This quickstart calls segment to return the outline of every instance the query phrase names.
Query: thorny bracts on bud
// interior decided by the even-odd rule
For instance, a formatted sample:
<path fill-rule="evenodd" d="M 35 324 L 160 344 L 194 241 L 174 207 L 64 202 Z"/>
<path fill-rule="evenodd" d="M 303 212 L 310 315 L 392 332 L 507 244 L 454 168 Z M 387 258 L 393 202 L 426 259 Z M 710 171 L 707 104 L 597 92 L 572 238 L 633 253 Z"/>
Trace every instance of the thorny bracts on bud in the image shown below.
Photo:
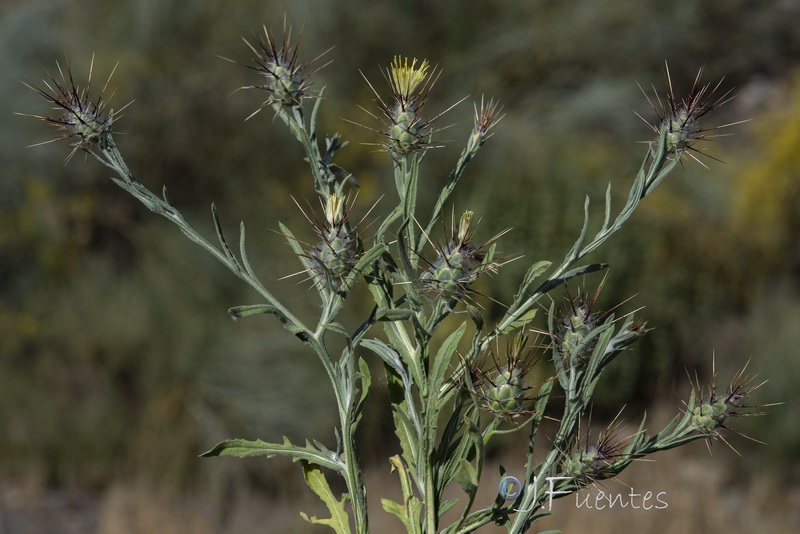
<path fill-rule="evenodd" d="M 484 144 L 487 139 L 493 135 L 492 130 L 505 115 L 500 114 L 502 109 L 492 98 L 486 103 L 482 95 L 480 106 L 474 105 L 474 115 L 473 130 L 468 142 L 468 145 L 475 150 Z"/>
<path fill-rule="evenodd" d="M 104 96 L 114 70 L 109 76 L 98 96 L 92 99 L 91 89 L 94 58 L 92 58 L 86 88 L 81 88 L 76 84 L 68 64 L 65 72 L 57 62 L 59 78 L 50 75 L 50 82 L 44 80 L 47 91 L 26 83 L 25 85 L 48 101 L 55 105 L 54 109 L 61 113 L 54 117 L 26 114 L 19 114 L 50 122 L 63 133 L 60 137 L 37 144 L 44 144 L 65 139 L 75 139 L 74 147 L 67 159 L 71 158 L 79 149 L 87 150 L 94 146 L 105 147 L 112 130 L 112 124 L 122 116 L 112 112 L 107 115 L 106 110 L 108 101 Z"/>
<path fill-rule="evenodd" d="M 471 364 L 468 369 L 474 391 L 483 401 L 485 409 L 497 417 L 510 419 L 521 414 L 528 414 L 527 408 L 533 398 L 526 396 L 531 387 L 525 385 L 525 377 L 532 367 L 534 363 L 531 352 L 526 350 L 527 336 L 520 334 L 516 334 L 509 343 L 505 353 L 505 361 L 501 362 L 496 353 L 492 352 L 492 366 L 488 369 L 484 369 L 484 358 Z"/>
<path fill-rule="evenodd" d="M 247 39 L 242 39 L 255 55 L 253 59 L 255 66 L 249 65 L 245 66 L 262 74 L 265 78 L 265 84 L 245 86 L 241 89 L 260 89 L 268 92 L 269 96 L 249 118 L 263 109 L 274 105 L 283 106 L 300 106 L 302 100 L 311 97 L 309 77 L 327 64 L 321 66 L 310 73 L 305 72 L 311 64 L 317 61 L 324 53 L 308 63 L 298 65 L 298 52 L 299 42 L 292 47 L 291 40 L 291 28 L 287 29 L 284 24 L 283 40 L 279 44 L 264 26 L 263 31 L 263 36 L 258 36 L 255 47 Z"/>
<path fill-rule="evenodd" d="M 568 306 L 556 316 L 555 324 L 557 329 L 553 333 L 553 341 L 559 355 L 567 368 L 586 364 L 591 356 L 598 339 L 592 333 L 602 322 L 608 312 L 594 312 L 593 310 L 603 286 L 602 282 L 591 299 L 587 301 L 586 295 L 580 290 L 575 298 L 568 297 Z"/>
<path fill-rule="evenodd" d="M 464 300 L 469 294 L 475 292 L 470 288 L 480 274 L 488 271 L 495 273 L 500 264 L 493 261 L 487 261 L 483 248 L 494 241 L 506 232 L 499 234 L 482 245 L 476 247 L 471 242 L 476 229 L 472 224 L 473 211 L 464 211 L 457 227 L 451 222 L 451 237 L 448 243 L 441 247 L 437 247 L 437 256 L 421 274 L 422 286 L 434 292 L 439 296 L 448 299 Z"/>
<path fill-rule="evenodd" d="M 323 224 L 314 223 L 314 228 L 321 240 L 318 244 L 312 247 L 308 252 L 312 270 L 311 274 L 324 280 L 325 285 L 334 290 L 342 289 L 346 277 L 354 266 L 361 251 L 361 244 L 356 230 L 350 226 L 348 219 L 348 210 L 345 197 L 337 193 L 333 193 L 326 199 L 324 207 L 325 220 Z"/>
<path fill-rule="evenodd" d="M 552 341 L 553 359 L 560 385 L 572 400 L 593 390 L 597 378 L 606 366 L 630 345 L 639 339 L 648 331 L 644 321 L 634 318 L 632 314 L 627 314 L 621 328 L 616 329 L 613 309 L 602 312 L 593 311 L 603 285 L 601 283 L 591 300 L 587 301 L 583 293 L 579 292 L 576 298 L 568 297 L 568 307 L 558 314 L 555 310 L 555 303 L 550 307 L 548 319 L 548 333 Z"/>
<path fill-rule="evenodd" d="M 700 85 L 700 79 L 702 75 L 702 68 L 698 73 L 687 97 L 679 101 L 675 96 L 668 67 L 665 67 L 666 89 L 665 101 L 662 100 L 657 91 L 653 88 L 654 95 L 657 105 L 645 94 L 648 102 L 656 113 L 658 120 L 657 124 L 652 124 L 645 120 L 646 124 L 658 135 L 665 131 L 666 135 L 666 150 L 669 155 L 676 155 L 686 153 L 695 160 L 702 164 L 692 152 L 700 154 L 703 152 L 694 147 L 695 142 L 723 136 L 721 135 L 706 135 L 707 132 L 738 124 L 744 121 L 713 127 L 703 127 L 700 122 L 707 114 L 723 105 L 732 98 L 729 91 L 715 99 L 715 95 L 722 81 L 712 88 L 710 84 Z"/>
<path fill-rule="evenodd" d="M 611 478 L 618 474 L 630 458 L 625 452 L 633 436 L 619 438 L 618 428 L 620 423 L 616 417 L 599 435 L 592 444 L 589 439 L 590 431 L 589 425 L 582 441 L 577 437 L 572 447 L 563 454 L 560 476 L 571 478 L 577 484 L 581 486 L 587 486 L 595 481 Z M 622 466 L 614 465 L 622 459 Z"/>
<path fill-rule="evenodd" d="M 429 75 L 430 63 L 424 59 L 418 64 L 416 58 L 409 62 L 408 58 L 395 57 L 384 75 L 389 85 L 393 99 L 387 103 L 367 79 L 367 83 L 374 94 L 379 107 L 384 114 L 383 120 L 366 110 L 372 117 L 384 123 L 385 127 L 383 131 L 373 130 L 385 136 L 387 140 L 384 147 L 392 153 L 404 156 L 423 149 L 431 147 L 430 139 L 435 130 L 430 127 L 444 112 L 427 121 L 423 116 L 422 111 L 428 99 L 430 90 L 441 72 L 434 69 Z"/>
<path fill-rule="evenodd" d="M 763 415 L 759 412 L 743 412 L 742 410 L 771 406 L 775 404 L 749 405 L 745 403 L 745 399 L 763 385 L 766 381 L 753 385 L 754 377 L 744 376 L 747 365 L 736 374 L 736 375 L 723 394 L 717 394 L 716 390 L 715 375 L 708 393 L 704 394 L 700 387 L 694 385 L 692 395 L 694 402 L 688 407 L 691 414 L 691 423 L 696 431 L 709 437 L 725 440 L 721 435 L 721 429 L 730 429 L 726 424 L 729 418 L 745 416 Z"/>

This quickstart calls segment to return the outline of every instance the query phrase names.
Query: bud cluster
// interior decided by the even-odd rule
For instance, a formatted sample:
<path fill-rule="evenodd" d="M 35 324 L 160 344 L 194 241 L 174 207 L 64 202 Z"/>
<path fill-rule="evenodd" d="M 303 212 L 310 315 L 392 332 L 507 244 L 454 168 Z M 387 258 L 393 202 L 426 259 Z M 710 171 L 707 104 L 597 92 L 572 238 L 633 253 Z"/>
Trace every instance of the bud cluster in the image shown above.
<path fill-rule="evenodd" d="M 703 401 L 694 406 L 690 407 L 692 425 L 696 431 L 711 436 L 719 436 L 719 430 L 726 427 L 727 420 L 731 417 L 737 417 L 745 415 L 760 415 L 740 411 L 746 409 L 760 407 L 755 405 L 748 405 L 744 403 L 745 399 L 761 386 L 764 382 L 751 386 L 753 379 L 744 377 L 744 368 L 735 377 L 723 395 L 717 395 L 716 386 L 712 384 L 710 391 Z"/>
<path fill-rule="evenodd" d="M 597 446 L 592 445 L 584 449 L 576 451 L 566 457 L 562 465 L 563 472 L 564 476 L 583 481 L 606 478 L 602 476 L 604 469 L 608 463 L 605 453 Z"/>
<path fill-rule="evenodd" d="M 587 429 L 585 440 L 576 439 L 571 451 L 565 453 L 561 464 L 562 476 L 569 477 L 580 483 L 585 485 L 597 480 L 610 478 L 616 475 L 619 469 L 614 463 L 620 460 L 630 459 L 630 456 L 624 453 L 631 440 L 632 436 L 620 439 L 616 430 L 621 424 L 616 417 L 600 434 L 595 443 L 589 443 L 589 436 L 590 430 Z"/>
<path fill-rule="evenodd" d="M 302 100 L 310 96 L 308 79 L 310 75 L 304 72 L 316 59 L 306 64 L 298 65 L 298 45 L 291 46 L 291 29 L 284 28 L 284 38 L 279 44 L 264 26 L 263 36 L 259 36 L 255 46 L 251 45 L 246 39 L 244 41 L 256 56 L 252 59 L 256 66 L 245 65 L 249 68 L 262 74 L 266 80 L 264 84 L 243 87 L 243 89 L 260 89 L 268 92 L 270 96 L 266 99 L 253 115 L 265 107 L 274 105 L 285 106 L 299 106 Z"/>
<path fill-rule="evenodd" d="M 423 59 L 418 68 L 416 58 L 409 64 L 408 58 L 402 59 L 396 55 L 389 71 L 389 76 L 394 102 L 387 115 L 391 122 L 387 136 L 392 150 L 401 154 L 405 154 L 420 148 L 424 143 L 424 137 L 430 133 L 426 131 L 428 125 L 421 117 L 420 113 L 427 99 L 426 85 L 422 85 L 428 76 L 429 62 Z M 421 91 L 416 91 L 421 85 Z"/>
<path fill-rule="evenodd" d="M 475 247 L 471 242 L 476 229 L 471 226 L 473 211 L 466 211 L 462 214 L 457 229 L 453 227 L 451 239 L 443 246 L 437 249 L 437 258 L 430 263 L 420 276 L 423 286 L 445 298 L 462 300 L 473 291 L 471 287 L 480 274 L 486 271 L 495 271 L 498 264 L 491 262 L 485 263 L 485 255 L 482 250 L 482 246 Z"/>
<path fill-rule="evenodd" d="M 556 348 L 562 359 L 568 366 L 583 365 L 587 363 L 597 343 L 597 338 L 591 333 L 601 324 L 607 313 L 592 312 L 599 294 L 601 287 L 597 291 L 592 299 L 588 301 L 583 293 L 579 293 L 574 299 L 570 298 L 568 307 L 557 316 L 555 321 L 556 327 L 554 334 L 554 341 Z"/>
<path fill-rule="evenodd" d="M 527 406 L 531 399 L 525 396 L 530 387 L 525 385 L 525 378 L 533 364 L 530 353 L 525 348 L 528 338 L 524 335 L 516 335 L 510 343 L 505 355 L 505 361 L 501 362 L 496 355 L 492 354 L 493 366 L 488 371 L 482 368 L 482 362 L 472 365 L 470 371 L 478 395 L 483 399 L 486 410 L 496 416 L 508 419 L 527 412 Z"/>
<path fill-rule="evenodd" d="M 468 142 L 468 149 L 475 150 L 484 144 L 487 139 L 493 135 L 492 131 L 496 124 L 506 115 L 498 115 L 503 108 L 499 108 L 497 103 L 492 98 L 486 103 L 482 95 L 480 106 L 474 105 L 474 112 L 473 129 Z"/>
<path fill-rule="evenodd" d="M 360 241 L 357 233 L 349 224 L 345 197 L 337 193 L 333 193 L 326 200 L 324 208 L 325 220 L 321 227 L 315 225 L 315 230 L 322 240 L 308 251 L 308 256 L 311 262 L 312 274 L 325 280 L 326 285 L 335 290 L 341 289 L 347 275 L 352 269 L 361 251 Z"/>
<path fill-rule="evenodd" d="M 434 68 L 429 77 L 430 63 L 424 59 L 419 64 L 416 58 L 412 60 L 395 56 L 391 65 L 384 75 L 390 87 L 392 98 L 389 102 L 384 100 L 371 84 L 367 81 L 376 98 L 377 103 L 383 114 L 383 119 L 370 115 L 384 123 L 385 128 L 380 132 L 387 140 L 383 146 L 391 153 L 403 156 L 430 147 L 430 138 L 435 131 L 430 126 L 441 114 L 427 121 L 421 113 L 427 101 L 430 90 L 438 77 Z"/>
<path fill-rule="evenodd" d="M 90 98 L 93 66 L 93 58 L 88 79 L 85 89 L 77 86 L 68 65 L 65 73 L 59 63 L 57 64 L 60 79 L 51 76 L 50 82 L 43 81 L 48 91 L 26 84 L 28 87 L 54 105 L 54 109 L 61 112 L 58 116 L 53 117 L 24 114 L 48 122 L 62 131 L 63 135 L 46 143 L 72 138 L 76 139 L 70 158 L 78 149 L 87 149 L 93 146 L 105 146 L 111 133 L 113 123 L 121 115 L 106 114 L 107 101 L 104 97 L 105 90 L 111 78 L 113 70 L 99 95 L 94 99 Z"/>
<path fill-rule="evenodd" d="M 707 132 L 733 125 L 737 123 L 708 128 L 701 126 L 701 119 L 730 100 L 730 91 L 715 99 L 714 95 L 720 84 L 712 88 L 710 84 L 701 85 L 700 80 L 702 73 L 702 69 L 698 72 L 688 96 L 684 99 L 678 100 L 675 95 L 668 68 L 665 72 L 667 85 L 665 103 L 656 92 L 655 97 L 658 107 L 647 97 L 659 120 L 656 124 L 646 123 L 659 136 L 663 133 L 665 137 L 664 141 L 667 154 L 676 155 L 690 151 L 701 153 L 693 145 L 698 141 L 718 137 L 706 135 Z M 691 157 L 698 161 L 696 157 L 690 153 Z"/>

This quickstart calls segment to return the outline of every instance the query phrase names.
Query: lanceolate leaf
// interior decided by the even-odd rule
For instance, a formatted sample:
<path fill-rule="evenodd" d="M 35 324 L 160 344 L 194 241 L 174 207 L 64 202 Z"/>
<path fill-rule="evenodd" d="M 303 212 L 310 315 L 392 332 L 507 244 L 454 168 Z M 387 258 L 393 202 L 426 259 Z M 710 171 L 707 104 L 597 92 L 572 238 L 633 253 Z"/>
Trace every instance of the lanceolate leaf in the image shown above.
<path fill-rule="evenodd" d="M 314 103 L 311 114 L 309 124 L 309 130 L 313 135 L 316 130 L 316 121 L 318 112 L 320 105 L 323 100 L 322 96 L 323 96 L 326 87 L 323 86 L 319 91 L 318 95 L 319 97 Z"/>
<path fill-rule="evenodd" d="M 242 305 L 229 308 L 228 313 L 234 318 L 240 318 L 254 315 L 275 313 L 277 310 L 276 306 L 264 304 L 258 304 L 256 305 Z"/>
<path fill-rule="evenodd" d="M 404 457 L 411 465 L 416 465 L 419 440 L 422 430 L 420 421 L 414 406 L 412 391 L 414 387 L 410 377 L 397 352 L 379 340 L 369 339 L 362 341 L 362 345 L 380 356 L 385 364 L 387 382 L 395 427 L 395 432 L 400 441 Z"/>
<path fill-rule="evenodd" d="M 327 449 L 323 451 L 306 442 L 306 447 L 300 447 L 292 444 L 285 436 L 282 444 L 264 442 L 260 440 L 252 441 L 241 439 L 234 439 L 223 441 L 210 450 L 202 454 L 201 457 L 225 456 L 233 456 L 241 458 L 259 456 L 273 457 L 278 456 L 288 456 L 294 461 L 303 460 L 343 473 L 345 468 L 344 464 L 335 453 Z"/>
<path fill-rule="evenodd" d="M 450 510 L 458 503 L 458 499 L 451 499 L 441 503 L 439 507 L 439 517 L 440 519 Z"/>
<path fill-rule="evenodd" d="M 250 264 L 246 250 L 246 234 L 245 229 L 244 222 L 240 222 L 240 241 L 239 239 L 240 255 L 242 260 L 242 264 L 244 267 L 246 272 L 251 275 L 254 279 L 258 278 Z"/>
<path fill-rule="evenodd" d="M 356 419 L 356 423 L 360 418 L 363 409 L 364 403 L 368 395 L 371 384 L 371 375 L 369 367 L 367 363 L 363 358 L 359 358 L 358 362 L 360 371 L 359 374 L 361 385 L 360 397 L 355 409 Z"/>
<path fill-rule="evenodd" d="M 383 308 L 379 308 L 376 314 L 376 319 L 379 321 L 399 321 L 410 320 L 413 314 L 412 310 L 408 308 L 393 308 L 389 309 Z"/>
<path fill-rule="evenodd" d="M 506 326 L 498 335 L 504 335 L 511 332 L 524 327 L 528 324 L 533 321 L 538 310 L 536 309 L 532 309 L 522 315 Z"/>
<path fill-rule="evenodd" d="M 536 400 L 533 407 L 534 416 L 529 434 L 529 454 L 528 469 L 526 473 L 526 479 L 532 472 L 534 463 L 533 456 L 533 451 L 535 450 L 536 440 L 541 422 L 544 417 L 545 409 L 549 400 L 554 382 L 552 378 L 539 387 L 537 394 Z"/>
<path fill-rule="evenodd" d="M 446 339 L 439 349 L 434 359 L 433 366 L 430 373 L 430 385 L 428 389 L 432 394 L 438 393 L 439 386 L 443 380 L 449 364 L 461 338 L 465 331 L 467 322 L 464 322 Z"/>
<path fill-rule="evenodd" d="M 471 496 L 473 496 L 477 490 L 478 484 L 478 474 L 474 467 L 465 459 L 461 458 L 459 462 L 461 469 L 456 475 L 456 479 L 464 492 Z"/>
<path fill-rule="evenodd" d="M 267 304 L 259 304 L 257 305 L 242 305 L 229 308 L 228 312 L 234 318 L 238 318 L 261 314 L 272 314 L 276 316 L 287 330 L 294 334 L 303 341 L 307 341 L 306 331 L 302 328 L 298 326 L 281 311 L 278 307 Z"/>
<path fill-rule="evenodd" d="M 228 259 L 239 272 L 241 272 L 241 267 L 229 246 L 223 232 L 216 207 L 214 203 L 211 204 L 212 217 L 217 235 L 225 255 Z M 166 199 L 166 189 L 164 189 L 164 194 Z"/>
<path fill-rule="evenodd" d="M 467 312 L 470 318 L 474 324 L 476 329 L 476 335 L 478 335 L 483 328 L 485 321 L 480 311 L 477 307 L 467 304 Z"/>
<path fill-rule="evenodd" d="M 519 301 L 527 295 L 528 290 L 535 279 L 539 276 L 553 264 L 549 261 L 539 261 L 532 265 L 528 270 L 525 275 L 517 293 L 515 296 L 515 302 Z"/>
<path fill-rule="evenodd" d="M 575 268 L 568 271 L 562 275 L 548 280 L 541 285 L 536 291 L 540 294 L 548 292 L 575 277 L 599 271 L 608 268 L 609 264 L 600 263 L 596 264 L 591 264 Z"/>
<path fill-rule="evenodd" d="M 383 242 L 379 242 L 366 251 L 359 258 L 353 270 L 360 273 L 365 267 L 378 259 L 386 250 L 386 246 Z"/>
<path fill-rule="evenodd" d="M 304 268 L 309 271 L 312 269 L 306 253 L 303 249 L 300 243 L 294 236 L 290 229 L 282 223 L 279 223 L 280 230 L 286 238 L 289 245 L 302 263 Z"/>
<path fill-rule="evenodd" d="M 333 321 L 335 322 L 326 323 L 323 326 L 324 329 L 329 330 L 343 336 L 343 337 L 348 338 L 350 337 L 350 334 L 346 328 L 341 323 Z"/>
<path fill-rule="evenodd" d="M 562 283 L 570 279 L 578 276 L 595 272 L 608 268 L 610 264 L 601 263 L 596 264 L 591 264 L 575 268 L 565 273 L 560 279 Z"/>
<path fill-rule="evenodd" d="M 564 264 L 566 265 L 577 259 L 580 250 L 587 235 L 589 223 L 589 208 L 590 200 L 588 196 L 586 196 L 584 204 L 584 222 L 579 236 L 569 253 L 565 256 Z"/>
<path fill-rule="evenodd" d="M 458 451 L 459 459 L 455 477 L 460 486 L 468 495 L 468 499 L 458 523 L 459 527 L 465 520 L 474 502 L 481 477 L 484 457 L 484 440 L 480 430 L 473 420 L 464 415 L 464 422 L 465 430 L 462 443 L 466 447 L 459 447 Z M 477 465 L 473 466 L 469 461 L 473 455 Z M 456 466 L 449 462 L 452 470 Z"/>

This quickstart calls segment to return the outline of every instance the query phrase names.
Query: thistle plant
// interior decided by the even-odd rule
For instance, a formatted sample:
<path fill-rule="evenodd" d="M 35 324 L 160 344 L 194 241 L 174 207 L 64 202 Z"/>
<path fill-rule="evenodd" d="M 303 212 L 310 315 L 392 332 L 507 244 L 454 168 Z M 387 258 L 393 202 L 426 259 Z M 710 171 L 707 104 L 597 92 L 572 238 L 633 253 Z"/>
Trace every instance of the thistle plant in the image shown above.
<path fill-rule="evenodd" d="M 476 102 L 473 127 L 453 168 L 427 210 L 420 209 L 418 185 L 426 152 L 437 145 L 434 123 L 443 114 L 427 115 L 426 102 L 441 72 L 424 60 L 394 57 L 384 75 L 389 97 L 369 81 L 380 114 L 367 111 L 381 126 L 373 127 L 393 172 L 395 191 L 386 193 L 390 206 L 366 231 L 350 220 L 351 210 L 359 206 L 355 178 L 333 162 L 344 143 L 337 134 L 319 137 L 316 127 L 324 90 L 312 91 L 314 61 L 300 65 L 298 48 L 286 28 L 280 41 L 265 29 L 255 45 L 246 42 L 254 56 L 249 66 L 261 78 L 245 88 L 267 94 L 256 112 L 268 109 L 302 146 L 323 216 L 305 215 L 317 237 L 314 243 L 304 243 L 285 225 L 278 226 L 307 276 L 321 307 L 311 323 L 300 319 L 258 277 L 247 252 L 244 223 L 235 248 L 223 232 L 216 206 L 211 206 L 217 244 L 197 231 L 168 199 L 165 188 L 159 196 L 133 176 L 112 136 L 120 113 L 110 108 L 104 90 L 92 96 L 91 78 L 84 88 L 76 84 L 68 67 L 34 90 L 57 108 L 54 116 L 30 115 L 58 126 L 61 139 L 72 141 L 72 153 L 83 152 L 115 172 L 112 180 L 158 215 L 165 217 L 255 291 L 260 301 L 228 309 L 233 318 L 270 315 L 314 353 L 330 382 L 339 415 L 338 426 L 330 431 L 331 443 L 231 439 L 217 444 L 202 456 L 284 456 L 300 463 L 307 484 L 327 506 L 329 517 L 302 517 L 343 534 L 369 532 L 367 498 L 355 435 L 371 392 L 385 382 L 400 454 L 388 459 L 402 490 L 402 501 L 381 500 L 383 510 L 397 517 L 410 534 L 466 534 L 490 523 L 505 525 L 510 533 L 526 532 L 548 510 L 548 501 L 617 475 L 638 458 L 695 441 L 717 439 L 733 418 L 754 407 L 745 401 L 759 387 L 740 373 L 723 394 L 695 385 L 685 407 L 664 428 L 652 433 L 644 417 L 631 435 L 619 439 L 619 420 L 594 439 L 584 436 L 593 395 L 605 369 L 648 331 L 644 320 L 594 309 L 599 292 L 588 300 L 581 292 L 560 311 L 549 294 L 570 280 L 606 270 L 607 264 L 584 262 L 585 256 L 599 248 L 629 220 L 640 203 L 696 148 L 713 128 L 701 122 L 729 98 L 697 80 L 685 100 L 676 98 L 669 77 L 665 101 L 656 94 L 654 133 L 621 210 L 613 209 L 610 184 L 606 192 L 602 225 L 590 232 L 590 201 L 584 200 L 585 219 L 575 241 L 561 261 L 540 260 L 530 264 L 500 318 L 489 318 L 481 302 L 489 297 L 474 288 L 479 278 L 503 272 L 495 249 L 504 232 L 481 242 L 475 213 L 468 209 L 458 217 L 449 200 L 469 164 L 501 121 L 501 107 L 493 100 Z M 527 466 L 512 496 L 501 485 L 492 503 L 478 500 L 478 487 L 497 484 L 484 470 L 485 450 L 494 437 L 514 431 L 527 436 Z M 344 325 L 339 318 L 354 287 L 365 285 L 373 301 L 371 312 L 357 325 Z M 328 482 L 330 476 L 342 477 L 347 490 L 338 494 Z M 445 490 L 454 485 L 462 489 L 462 497 L 445 501 Z M 530 371 L 536 364 L 548 378 L 535 384 Z M 554 432 L 543 437 L 545 416 L 556 420 Z M 381 366 L 386 380 L 372 381 L 375 366 Z M 546 332 L 535 322 L 539 313 L 546 314 Z M 446 211 L 451 211 L 449 231 L 444 221 Z M 542 481 L 557 480 L 552 489 Z"/>

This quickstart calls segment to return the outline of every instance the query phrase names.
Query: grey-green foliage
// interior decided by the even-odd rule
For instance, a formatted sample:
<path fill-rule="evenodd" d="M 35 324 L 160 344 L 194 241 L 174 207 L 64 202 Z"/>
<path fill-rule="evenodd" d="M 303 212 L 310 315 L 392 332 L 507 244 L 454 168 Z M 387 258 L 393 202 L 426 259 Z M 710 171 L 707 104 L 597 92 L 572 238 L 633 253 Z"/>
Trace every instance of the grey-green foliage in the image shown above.
<path fill-rule="evenodd" d="M 211 206 L 213 238 L 197 231 L 171 200 L 165 188 L 157 195 L 136 178 L 117 147 L 114 134 L 117 117 L 101 95 L 90 95 L 76 85 L 68 69 L 34 90 L 63 111 L 45 119 L 73 144 L 73 153 L 83 153 L 113 171 L 112 181 L 156 214 L 168 220 L 256 293 L 261 301 L 229 308 L 232 318 L 270 316 L 315 354 L 328 379 L 339 420 L 333 447 L 309 438 L 301 445 L 285 437 L 280 442 L 234 439 L 220 442 L 204 456 L 285 456 L 301 463 L 306 482 L 328 507 L 330 518 L 303 517 L 341 533 L 368 533 L 367 501 L 355 435 L 372 388 L 377 386 L 367 359 L 382 362 L 400 454 L 390 459 L 403 491 L 402 503 L 383 499 L 383 509 L 397 517 L 409 532 L 468 533 L 490 522 L 506 525 L 510 533 L 526 532 L 543 513 L 552 495 L 542 479 L 557 478 L 556 495 L 565 495 L 618 474 L 635 459 L 696 440 L 718 437 L 730 419 L 749 407 L 744 401 L 758 387 L 740 373 L 726 390 L 694 388 L 684 411 L 656 434 L 649 434 L 643 418 L 637 433 L 623 440 L 602 432 L 597 446 L 581 440 L 579 430 L 605 369 L 647 330 L 644 322 L 629 315 L 619 318 L 593 309 L 597 299 L 578 294 L 561 315 L 550 305 L 547 319 L 554 374 L 540 385 L 525 384 L 527 335 L 546 295 L 572 279 L 606 269 L 607 265 L 586 260 L 629 220 L 643 199 L 653 192 L 705 134 L 700 120 L 726 100 L 707 85 L 696 85 L 685 99 L 677 99 L 669 82 L 639 168 L 621 202 L 616 202 L 609 184 L 595 218 L 588 195 L 583 202 L 583 221 L 576 240 L 562 258 L 533 261 L 516 284 L 514 297 L 495 322 L 479 306 L 484 297 L 472 286 L 482 275 L 500 270 L 506 261 L 495 252 L 500 234 L 479 245 L 470 209 L 456 221 L 453 214 L 448 235 L 438 236 L 436 229 L 447 214 L 446 208 L 469 163 L 493 133 L 502 117 L 493 100 L 476 103 L 474 124 L 465 146 L 431 205 L 418 203 L 425 156 L 435 143 L 437 116 L 424 109 L 438 73 L 429 64 L 396 57 L 386 72 L 391 97 L 385 97 L 371 84 L 384 125 L 382 143 L 392 168 L 394 190 L 386 193 L 392 208 L 376 221 L 370 237 L 349 216 L 356 179 L 334 160 L 344 144 L 338 135 L 317 134 L 324 89 L 312 89 L 310 64 L 299 64 L 296 46 L 287 35 L 277 38 L 265 30 L 250 45 L 260 79 L 248 88 L 264 91 L 263 109 L 285 125 L 304 152 L 314 191 L 323 205 L 322 216 L 307 215 L 320 241 L 303 243 L 283 224 L 279 226 L 315 292 L 319 310 L 311 314 L 288 305 L 279 292 L 262 281 L 249 252 L 244 222 L 230 240 L 215 204 Z M 500 487 L 494 504 L 477 502 L 486 447 L 495 436 L 528 430 L 529 453 L 525 475 L 512 502 Z M 365 283 L 374 305 L 358 326 L 339 322 L 352 290 Z M 542 447 L 538 434 L 546 411 L 561 412 L 556 433 L 544 447 L 544 461 L 533 460 Z M 346 492 L 333 490 L 321 467 L 343 478 Z M 445 490 L 455 483 L 467 494 L 463 499 L 444 501 Z M 450 525 L 440 524 L 444 513 L 454 508 L 462 512 Z M 186 402 L 202 403 L 204 395 L 184 392 Z M 201 343 L 209 333 L 186 334 Z M 504 340 L 509 347 L 504 360 L 498 353 Z M 564 397 L 550 396 L 557 383 Z M 175 308 L 163 302 L 159 312 Z M 495 367 L 484 365 L 490 353 Z"/>

